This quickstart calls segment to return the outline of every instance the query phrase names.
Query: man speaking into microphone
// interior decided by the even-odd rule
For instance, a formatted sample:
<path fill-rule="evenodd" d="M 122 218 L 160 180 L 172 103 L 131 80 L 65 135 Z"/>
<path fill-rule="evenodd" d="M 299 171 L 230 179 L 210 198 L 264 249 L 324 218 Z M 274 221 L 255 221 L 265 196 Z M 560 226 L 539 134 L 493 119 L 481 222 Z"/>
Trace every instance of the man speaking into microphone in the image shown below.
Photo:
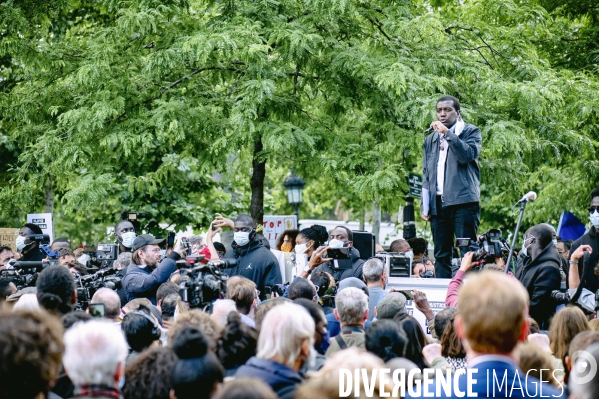
<path fill-rule="evenodd" d="M 480 130 L 476 126 L 464 123 L 460 114 L 460 103 L 455 97 L 445 96 L 438 99 L 436 106 L 437 121 L 432 122 L 428 131 L 433 131 L 424 140 L 422 202 L 421 217 L 430 222 L 434 241 L 435 268 L 436 278 L 452 278 L 452 258 L 455 238 L 471 238 L 471 247 L 467 250 L 477 250 L 475 243 L 477 231 L 480 221 L 480 175 L 478 160 L 482 142 Z"/>

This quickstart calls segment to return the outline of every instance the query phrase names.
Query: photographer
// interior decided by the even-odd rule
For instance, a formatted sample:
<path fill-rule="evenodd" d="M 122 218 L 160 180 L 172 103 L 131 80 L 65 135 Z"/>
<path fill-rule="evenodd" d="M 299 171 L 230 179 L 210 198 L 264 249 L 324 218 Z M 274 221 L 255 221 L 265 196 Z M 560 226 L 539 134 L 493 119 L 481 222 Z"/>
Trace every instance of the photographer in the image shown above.
<path fill-rule="evenodd" d="M 37 234 L 43 234 L 41 228 L 35 224 L 27 223 L 20 231 L 16 241 L 16 248 L 21 254 L 20 261 L 43 261 L 48 256 L 41 250 L 39 241 L 30 239 L 29 236 Z"/>
<path fill-rule="evenodd" d="M 14 255 L 10 247 L 6 246 L 0 246 L 0 271 L 3 270 L 7 263 L 12 259 L 14 259 Z"/>
<path fill-rule="evenodd" d="M 157 245 L 162 243 L 165 239 L 155 239 L 155 237 L 149 234 L 144 234 L 135 238 L 131 248 L 133 252 L 132 258 L 126 274 L 122 282 L 129 301 L 138 298 L 146 298 L 150 300 L 153 305 L 156 305 L 156 294 L 158 287 L 169 279 L 170 275 L 177 270 L 176 263 L 185 253 L 185 251 L 178 242 L 170 255 L 160 262 L 162 256 L 160 247 Z"/>
<path fill-rule="evenodd" d="M 128 252 L 132 252 L 132 246 L 134 241 L 136 237 L 135 229 L 133 225 L 130 221 L 126 220 L 120 220 L 115 226 L 115 230 L 114 234 L 116 238 L 119 245 L 119 253 Z"/>

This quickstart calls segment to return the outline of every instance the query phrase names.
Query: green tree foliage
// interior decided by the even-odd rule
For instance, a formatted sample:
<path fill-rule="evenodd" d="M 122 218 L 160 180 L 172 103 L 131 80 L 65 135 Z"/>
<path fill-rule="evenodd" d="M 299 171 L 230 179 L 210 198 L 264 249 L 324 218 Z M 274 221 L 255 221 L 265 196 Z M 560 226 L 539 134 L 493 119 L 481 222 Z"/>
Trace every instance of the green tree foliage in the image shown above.
<path fill-rule="evenodd" d="M 252 190 L 266 188 L 266 210 L 285 210 L 281 181 L 290 165 L 309 183 L 306 189 L 307 212 L 313 216 L 329 211 L 339 199 L 358 212 L 374 200 L 391 213 L 404 201 L 407 175 L 420 158 L 424 130 L 433 119 L 434 102 L 440 95 L 450 94 L 462 99 L 464 118 L 482 129 L 483 222 L 505 228 L 515 222 L 509 205 L 523 192 L 536 188 L 540 195 L 526 222 L 555 221 L 562 209 L 583 210 L 589 188 L 596 184 L 597 79 L 588 73 L 554 68 L 546 42 L 557 38 L 554 25 L 565 20 L 530 2 L 487 0 L 439 3 L 346 0 L 170 1 L 121 1 L 56 3 L 57 12 L 32 9 L 36 19 L 45 14 L 43 27 L 29 34 L 30 52 L 4 51 L 20 69 L 20 78 L 4 88 L 0 100 L 0 132 L 18 152 L 0 193 L 0 211 L 5 219 L 23 217 L 23 209 L 38 209 L 45 184 L 51 176 L 62 217 L 89 212 L 92 220 L 112 224 L 119 209 L 130 208 L 149 212 L 160 222 L 177 225 L 205 226 L 215 211 L 232 212 L 249 209 L 248 189 L 253 165 L 266 162 L 266 182 L 253 184 Z M 3 43 L 11 43 L 20 35 L 7 29 Z M 573 186 L 583 194 L 574 197 L 565 188 Z"/>

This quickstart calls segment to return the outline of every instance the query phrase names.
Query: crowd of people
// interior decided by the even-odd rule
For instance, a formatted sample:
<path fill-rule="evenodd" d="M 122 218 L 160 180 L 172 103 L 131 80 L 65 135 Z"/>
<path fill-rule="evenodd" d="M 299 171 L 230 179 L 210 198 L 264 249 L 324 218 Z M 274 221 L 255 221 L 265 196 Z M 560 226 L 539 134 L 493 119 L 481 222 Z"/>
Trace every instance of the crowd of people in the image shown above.
<path fill-rule="evenodd" d="M 449 279 L 444 309 L 432 308 L 424 291 L 390 289 L 390 272 L 384 255 L 364 259 L 354 245 L 354 232 L 342 224 L 329 231 L 321 225 L 283 232 L 272 250 L 250 215 L 240 214 L 233 220 L 218 214 L 204 237 L 191 237 L 187 246 L 180 240 L 171 246 L 163 239 L 137 231 L 129 220 L 119 221 L 113 230 L 119 257 L 93 266 L 82 248 L 73 249 L 68 239 L 58 238 L 46 248 L 37 238 L 42 232 L 36 224 L 24 224 L 15 243 L 17 252 L 0 246 L 0 399 L 135 398 L 282 398 L 339 398 L 342 370 L 366 370 L 356 376 L 354 397 L 386 397 L 379 391 L 366 395 L 373 371 L 387 374 L 387 384 L 397 370 L 416 373 L 408 388 L 435 386 L 440 382 L 428 377 L 430 368 L 455 377 L 448 384 L 481 397 L 568 397 L 578 399 L 599 398 L 599 321 L 596 317 L 599 263 L 599 189 L 593 190 L 589 209 L 591 228 L 574 243 L 559 238 L 551 225 L 540 224 L 527 228 L 513 264 L 506 264 L 506 253 L 494 253 L 475 261 L 478 200 L 480 130 L 461 121 L 458 99 L 443 96 L 437 103 L 438 122 L 431 124 L 432 133 L 425 142 L 423 203 L 422 218 L 432 221 L 435 257 L 429 259 L 427 240 L 420 237 L 393 241 L 387 251 L 410 261 L 406 277 Z M 294 273 L 291 281 L 273 251 L 291 253 Z M 455 265 L 453 238 L 461 235 L 472 239 Z M 224 229 L 232 229 L 234 239 L 229 248 L 214 239 Z M 102 286 L 84 287 L 83 280 L 109 275 Z M 343 268 L 332 254 L 340 251 L 347 255 Z M 404 397 L 425 396 L 424 392 L 408 391 Z M 421 325 L 414 312 L 421 312 L 427 323 Z"/>
<path fill-rule="evenodd" d="M 340 225 L 329 232 L 319 225 L 284 233 L 277 247 L 295 253 L 303 272 L 284 287 L 277 261 L 265 246 L 253 220 L 246 214 L 230 220 L 218 215 L 204 242 L 194 241 L 187 250 L 179 244 L 163 252 L 163 241 L 148 234 L 136 235 L 125 220 L 115 225 L 116 237 L 122 251 L 110 267 L 122 274 L 122 287 L 98 288 L 84 310 L 78 309 L 76 275 L 94 272 L 79 263 L 67 240 L 56 240 L 50 247 L 61 254 L 57 265 L 42 267 L 32 287 L 18 287 L 6 277 L 1 280 L 0 347 L 0 398 L 284 398 L 330 398 L 339 396 L 339 372 L 343 369 L 419 370 L 430 368 L 452 371 L 478 369 L 478 377 L 472 389 L 483 397 L 490 382 L 487 371 L 491 369 L 512 381 L 519 370 L 538 378 L 519 383 L 531 392 L 534 384 L 544 387 L 544 395 L 585 398 L 599 389 L 599 379 L 578 385 L 570 377 L 575 370 L 577 354 L 582 350 L 599 360 L 599 322 L 580 298 L 558 311 L 551 291 L 561 282 L 559 254 L 550 225 L 536 225 L 525 231 L 522 250 L 526 255 L 514 274 L 506 272 L 501 258 L 485 265 L 482 271 L 473 272 L 472 251 L 465 254 L 448 287 L 446 308 L 435 314 L 423 292 L 416 290 L 396 292 L 388 287 L 389 277 L 383 259 L 376 257 L 363 261 L 352 244 L 352 231 Z M 176 263 L 189 253 L 203 254 L 207 263 L 236 258 L 236 265 L 225 270 L 228 276 L 222 297 L 205 307 L 190 308 L 180 295 L 180 283 L 186 278 Z M 435 269 L 428 258 L 426 239 L 396 240 L 389 250 L 409 254 L 414 272 Z M 21 259 L 42 259 L 40 245 L 28 237 L 37 233 L 35 224 L 23 226 L 18 244 Z M 351 268 L 337 271 L 325 251 L 334 247 L 351 247 Z M 596 254 L 592 245 L 571 245 L 568 264 L 579 264 L 586 253 Z M 228 251 L 212 240 L 217 232 L 227 227 L 234 229 L 234 242 Z M 577 291 L 586 271 L 571 266 L 567 271 L 569 290 Z M 425 329 L 405 307 L 410 299 L 427 320 Z M 11 271 L 11 253 L 1 250 L 4 271 Z M 272 289 L 283 286 L 283 292 Z"/>

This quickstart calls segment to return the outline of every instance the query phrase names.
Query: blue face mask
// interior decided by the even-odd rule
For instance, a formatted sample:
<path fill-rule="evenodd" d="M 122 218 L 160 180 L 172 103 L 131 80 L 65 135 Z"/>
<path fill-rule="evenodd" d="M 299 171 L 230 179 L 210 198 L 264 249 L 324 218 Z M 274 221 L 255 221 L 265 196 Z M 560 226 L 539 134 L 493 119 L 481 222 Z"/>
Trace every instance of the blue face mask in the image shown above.
<path fill-rule="evenodd" d="M 235 232 L 234 235 L 234 240 L 236 244 L 243 247 L 243 246 L 247 245 L 250 241 L 250 233 L 246 232 Z"/>
<path fill-rule="evenodd" d="M 328 331 L 325 331 L 327 332 L 323 334 L 319 332 L 317 332 L 321 335 L 322 339 L 321 343 L 317 346 L 315 346 L 316 351 L 322 355 L 324 355 L 325 354 L 330 345 L 330 335 Z"/>

